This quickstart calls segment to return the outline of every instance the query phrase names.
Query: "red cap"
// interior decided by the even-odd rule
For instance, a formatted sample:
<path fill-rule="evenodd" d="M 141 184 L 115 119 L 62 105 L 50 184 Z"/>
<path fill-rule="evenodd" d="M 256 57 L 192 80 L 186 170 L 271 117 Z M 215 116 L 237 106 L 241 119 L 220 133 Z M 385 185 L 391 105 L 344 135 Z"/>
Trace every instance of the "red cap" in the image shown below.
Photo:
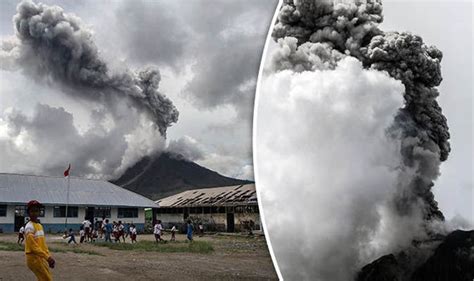
<path fill-rule="evenodd" d="M 27 205 L 27 209 L 29 209 L 33 206 L 35 206 L 42 207 L 43 205 L 39 202 L 36 200 L 32 200 L 28 202 Z"/>

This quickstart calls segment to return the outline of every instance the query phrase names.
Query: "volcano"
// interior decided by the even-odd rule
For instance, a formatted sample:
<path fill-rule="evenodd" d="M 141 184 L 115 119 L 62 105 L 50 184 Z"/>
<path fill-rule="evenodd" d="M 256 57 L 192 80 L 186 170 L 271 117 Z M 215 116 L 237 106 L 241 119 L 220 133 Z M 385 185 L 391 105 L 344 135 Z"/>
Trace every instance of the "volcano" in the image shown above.
<path fill-rule="evenodd" d="M 386 255 L 363 267 L 355 281 L 459 281 L 470 281 L 474 280 L 474 230 L 469 231 L 455 230 L 445 237 L 436 239 L 424 245 L 414 245 L 413 248 L 399 253 Z"/>
<path fill-rule="evenodd" d="M 206 168 L 186 159 L 182 155 L 166 152 L 157 155 L 144 157 L 132 167 L 128 168 L 120 178 L 112 181 L 115 184 L 149 198 L 155 200 L 187 190 L 192 189 L 245 184 L 252 183 L 252 181 L 237 179 L 224 176 L 216 172 Z"/>

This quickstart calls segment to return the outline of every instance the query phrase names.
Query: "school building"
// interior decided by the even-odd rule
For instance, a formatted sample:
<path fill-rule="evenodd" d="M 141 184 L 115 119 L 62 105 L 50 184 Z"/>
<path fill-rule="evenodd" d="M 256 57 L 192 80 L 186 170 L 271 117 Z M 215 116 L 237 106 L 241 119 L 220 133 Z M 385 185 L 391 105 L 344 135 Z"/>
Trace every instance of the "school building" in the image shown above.
<path fill-rule="evenodd" d="M 96 218 L 101 221 L 103 217 L 111 221 L 133 222 L 139 231 L 143 231 L 145 223 L 145 208 L 157 208 L 156 203 L 147 198 L 106 181 L 70 177 L 69 200 L 67 194 L 68 179 L 63 177 L 42 176 L 0 173 L 0 233 L 10 233 L 18 230 L 25 222 L 27 218 L 26 207 L 27 202 L 31 200 L 37 200 L 44 205 L 39 218 L 46 232 L 61 232 L 65 231 L 66 209 L 66 203 L 69 202 L 67 213 L 67 228 L 78 230 L 83 221 L 88 218 L 92 223 Z"/>
<path fill-rule="evenodd" d="M 161 199 L 155 202 L 160 206 L 154 210 L 154 219 L 161 220 L 165 228 L 170 228 L 173 224 L 182 230 L 188 218 L 192 220 L 194 224 L 202 223 L 206 231 L 245 232 L 249 226 L 254 230 L 262 230 L 255 187 L 255 184 L 240 185 L 189 190 L 172 196 Z"/>

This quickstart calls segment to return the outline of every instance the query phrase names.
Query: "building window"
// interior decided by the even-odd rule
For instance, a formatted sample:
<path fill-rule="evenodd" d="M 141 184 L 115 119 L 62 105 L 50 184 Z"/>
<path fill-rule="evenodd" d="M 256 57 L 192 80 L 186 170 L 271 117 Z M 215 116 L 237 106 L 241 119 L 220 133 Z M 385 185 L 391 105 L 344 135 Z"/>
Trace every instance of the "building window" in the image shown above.
<path fill-rule="evenodd" d="M 55 217 L 66 217 L 66 206 L 54 206 L 54 210 L 53 215 Z M 78 217 L 78 207 L 70 206 L 68 206 L 68 208 L 67 213 L 68 211 L 67 217 Z"/>
<path fill-rule="evenodd" d="M 15 216 L 26 217 L 28 217 L 27 208 L 27 206 L 25 205 L 17 205 L 19 206 L 15 206 Z M 39 217 L 44 217 L 45 215 L 45 208 L 44 206 L 40 208 L 40 212 Z"/>
<path fill-rule="evenodd" d="M 0 217 L 6 217 L 7 215 L 7 205 L 0 205 Z"/>
<path fill-rule="evenodd" d="M 118 208 L 118 218 L 138 218 L 138 208 Z"/>
<path fill-rule="evenodd" d="M 94 217 L 101 218 L 111 218 L 111 208 L 109 207 L 98 207 L 94 209 Z"/>

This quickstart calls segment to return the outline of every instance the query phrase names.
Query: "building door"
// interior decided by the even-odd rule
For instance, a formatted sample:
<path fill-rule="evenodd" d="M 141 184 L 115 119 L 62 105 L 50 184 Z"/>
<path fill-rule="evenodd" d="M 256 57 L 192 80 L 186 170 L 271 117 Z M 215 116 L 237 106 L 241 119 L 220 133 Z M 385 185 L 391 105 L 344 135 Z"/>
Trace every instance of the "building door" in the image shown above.
<path fill-rule="evenodd" d="M 93 224 L 94 224 L 94 207 L 87 207 L 86 210 L 85 215 L 85 219 L 88 220 Z"/>
<path fill-rule="evenodd" d="M 26 210 L 26 206 L 22 205 L 18 206 L 15 206 L 15 210 L 14 227 L 14 231 L 17 232 L 18 232 L 21 227 L 25 224 L 25 218 L 27 217 Z"/>
<path fill-rule="evenodd" d="M 183 217 L 185 223 L 187 219 L 188 219 L 189 215 L 189 209 L 185 207 L 183 210 Z"/>
<path fill-rule="evenodd" d="M 25 217 L 23 216 L 15 216 L 14 223 L 14 231 L 17 232 L 18 232 L 20 228 L 24 225 L 25 221 Z"/>
<path fill-rule="evenodd" d="M 227 213 L 227 232 L 234 232 L 235 228 L 234 219 L 234 213 Z"/>

